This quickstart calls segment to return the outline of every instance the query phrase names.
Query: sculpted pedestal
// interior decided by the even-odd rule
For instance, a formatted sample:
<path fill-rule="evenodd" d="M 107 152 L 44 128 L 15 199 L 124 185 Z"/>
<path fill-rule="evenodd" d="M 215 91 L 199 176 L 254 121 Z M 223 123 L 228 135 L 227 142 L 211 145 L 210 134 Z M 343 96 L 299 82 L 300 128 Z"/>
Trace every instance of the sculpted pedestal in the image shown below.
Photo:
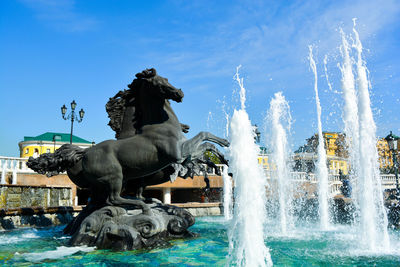
<path fill-rule="evenodd" d="M 66 229 L 66 233 L 72 234 L 70 245 L 77 246 L 84 245 L 91 246 L 95 246 L 100 249 L 110 249 L 119 251 L 151 248 L 169 245 L 168 240 L 180 238 L 186 238 L 195 236 L 196 235 L 188 231 L 188 227 L 192 226 L 196 220 L 190 213 L 183 209 L 178 207 L 156 203 L 153 204 L 147 204 L 151 207 L 149 214 L 144 214 L 141 209 L 132 209 L 116 206 L 108 206 L 95 210 L 91 213 L 86 211 L 86 217 L 82 220 L 76 220 L 69 225 Z"/>

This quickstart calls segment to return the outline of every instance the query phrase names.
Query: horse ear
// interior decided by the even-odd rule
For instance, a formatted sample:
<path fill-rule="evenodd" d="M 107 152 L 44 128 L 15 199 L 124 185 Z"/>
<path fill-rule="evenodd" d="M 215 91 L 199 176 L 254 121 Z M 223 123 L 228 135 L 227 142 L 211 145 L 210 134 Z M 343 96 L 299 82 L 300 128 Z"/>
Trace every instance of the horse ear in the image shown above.
<path fill-rule="evenodd" d="M 148 78 L 153 77 L 157 75 L 156 69 L 154 68 L 150 68 L 152 69 L 147 69 L 148 72 L 150 77 Z"/>
<path fill-rule="evenodd" d="M 149 78 L 153 77 L 157 75 L 156 70 L 153 68 L 149 69 L 147 69 L 141 72 L 142 73 L 138 73 L 135 75 L 138 79 L 145 78 Z"/>

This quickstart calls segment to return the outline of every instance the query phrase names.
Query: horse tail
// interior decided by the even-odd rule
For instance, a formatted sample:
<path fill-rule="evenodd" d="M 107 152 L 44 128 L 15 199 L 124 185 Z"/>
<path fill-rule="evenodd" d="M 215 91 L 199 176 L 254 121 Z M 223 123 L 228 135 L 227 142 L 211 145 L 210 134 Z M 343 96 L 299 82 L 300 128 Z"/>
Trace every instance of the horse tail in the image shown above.
<path fill-rule="evenodd" d="M 75 145 L 68 144 L 64 144 L 54 153 L 46 153 L 41 155 L 37 158 L 30 157 L 27 163 L 27 166 L 39 174 L 43 174 L 49 177 L 56 175 L 65 171 L 72 167 L 80 160 L 81 160 L 86 150 Z"/>

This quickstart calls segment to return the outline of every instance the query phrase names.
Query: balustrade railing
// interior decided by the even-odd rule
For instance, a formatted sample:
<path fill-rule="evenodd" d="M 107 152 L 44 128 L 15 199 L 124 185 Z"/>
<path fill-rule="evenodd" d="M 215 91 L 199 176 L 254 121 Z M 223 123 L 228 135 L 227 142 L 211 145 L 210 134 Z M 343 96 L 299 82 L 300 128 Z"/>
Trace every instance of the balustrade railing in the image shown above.
<path fill-rule="evenodd" d="M 25 165 L 28 159 L 29 158 L 8 157 L 0 156 L 0 160 L 1 184 L 6 184 L 6 180 L 7 174 L 11 174 L 12 178 L 12 184 L 17 184 L 17 177 L 18 173 L 36 173 Z M 292 179 L 297 182 L 303 182 L 318 183 L 317 177 L 313 173 L 299 172 L 291 172 L 290 174 Z M 381 174 L 381 181 L 383 189 L 392 189 L 396 187 L 396 180 L 395 175 L 391 174 Z M 340 192 L 340 186 L 342 185 L 339 174 L 329 174 L 329 181 L 331 194 L 335 193 Z M 275 171 L 264 169 L 267 179 L 271 179 L 271 177 L 274 177 L 273 172 Z M 208 175 L 216 175 L 216 171 L 212 168 L 208 168 L 205 166 Z M 217 166 L 220 169 L 220 173 L 222 173 L 222 169 L 224 165 L 218 163 Z"/>
<path fill-rule="evenodd" d="M 12 180 L 11 184 L 17 184 L 17 179 L 18 173 L 33 173 L 35 172 L 26 166 L 27 158 L 7 157 L 0 156 L 0 166 L 1 178 L 0 183 L 3 184 L 7 184 L 6 179 L 8 174 L 11 174 Z"/>

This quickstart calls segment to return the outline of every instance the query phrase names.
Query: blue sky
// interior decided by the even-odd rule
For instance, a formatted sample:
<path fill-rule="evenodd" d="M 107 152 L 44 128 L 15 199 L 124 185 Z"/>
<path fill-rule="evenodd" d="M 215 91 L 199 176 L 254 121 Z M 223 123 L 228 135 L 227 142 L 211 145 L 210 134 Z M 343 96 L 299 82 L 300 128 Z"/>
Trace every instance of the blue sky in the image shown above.
<path fill-rule="evenodd" d="M 317 63 L 324 131 L 341 131 L 343 126 L 341 119 L 340 73 L 337 66 L 341 61 L 339 27 L 350 35 L 353 25 L 352 18 L 357 18 L 357 28 L 365 49 L 364 58 L 370 71 L 372 103 L 379 136 L 384 136 L 391 130 L 400 135 L 400 78 L 400 1 L 380 1 L 139 1 L 112 1 L 20 0 L 22 1 L 0 1 L 0 88 L 1 92 L 0 119 L 0 156 L 18 156 L 18 143 L 25 136 L 34 136 L 49 131 L 69 133 L 70 123 L 61 119 L 60 107 L 75 99 L 79 109 L 84 108 L 86 112 L 83 122 L 75 125 L 75 134 L 90 141 L 98 142 L 113 138 L 114 134 L 109 127 L 104 105 L 110 97 L 130 83 L 136 73 L 148 67 L 155 67 L 160 75 L 168 78 L 171 83 L 185 92 L 184 102 L 173 105 L 181 121 L 191 126 L 190 137 L 202 130 L 208 130 L 220 135 L 224 134 L 225 123 L 221 105 L 230 113 L 238 105 L 237 86 L 233 79 L 237 66 L 242 65 L 240 70 L 248 95 L 247 109 L 253 123 L 262 124 L 273 94 L 280 90 L 289 102 L 294 122 L 292 126 L 292 140 L 294 148 L 303 144 L 305 139 L 316 132 L 316 111 L 313 92 L 313 77 L 308 64 L 308 45 L 313 45 Z M 323 75 L 323 57 L 328 56 L 328 71 L 334 90 L 329 90 Z"/>

